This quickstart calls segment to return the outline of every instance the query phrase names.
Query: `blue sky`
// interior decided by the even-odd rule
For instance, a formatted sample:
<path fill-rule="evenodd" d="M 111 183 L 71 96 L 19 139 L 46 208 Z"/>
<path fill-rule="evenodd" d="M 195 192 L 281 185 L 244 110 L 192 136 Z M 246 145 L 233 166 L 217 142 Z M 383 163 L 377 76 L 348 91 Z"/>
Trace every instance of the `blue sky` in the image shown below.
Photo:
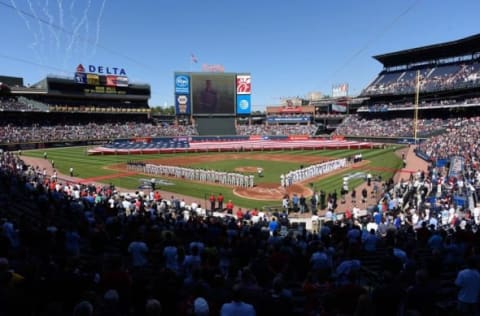
<path fill-rule="evenodd" d="M 201 64 L 222 64 L 227 72 L 250 72 L 252 76 L 252 100 L 253 110 L 280 103 L 279 97 L 304 96 L 313 91 L 331 94 L 332 85 L 346 82 L 350 87 L 350 95 L 356 95 L 371 82 L 381 70 L 381 65 L 371 56 L 394 51 L 453 40 L 479 33 L 480 0 L 366 0 L 362 1 L 346 0 L 329 1 L 313 0 L 245 0 L 241 1 L 217 0 L 150 0 L 129 1 L 125 0 L 0 0 L 0 22 L 3 32 L 3 39 L 0 48 L 0 75 L 22 76 L 26 83 L 35 83 L 49 74 L 72 76 L 77 64 L 98 65 L 124 68 L 131 81 L 149 83 L 152 91 L 151 106 L 173 105 L 173 72 L 178 71 L 201 71 Z M 191 52 L 199 59 L 197 64 L 191 63 Z"/>

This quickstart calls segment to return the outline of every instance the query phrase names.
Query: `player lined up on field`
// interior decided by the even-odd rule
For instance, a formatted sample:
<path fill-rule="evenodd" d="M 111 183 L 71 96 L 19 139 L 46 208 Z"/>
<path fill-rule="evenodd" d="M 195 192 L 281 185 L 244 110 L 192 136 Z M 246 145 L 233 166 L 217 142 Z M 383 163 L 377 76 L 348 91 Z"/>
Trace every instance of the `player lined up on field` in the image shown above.
<path fill-rule="evenodd" d="M 136 163 L 134 164 L 127 164 L 128 170 L 140 172 L 155 175 L 161 175 L 195 181 L 208 182 L 234 186 L 243 187 L 253 187 L 255 184 L 253 175 L 248 175 L 236 173 L 211 170 L 197 169 L 175 166 Z"/>
<path fill-rule="evenodd" d="M 281 187 L 287 187 L 292 185 L 295 183 L 301 182 L 321 175 L 325 174 L 344 167 L 348 164 L 346 158 L 329 161 L 317 164 L 291 171 L 286 174 L 281 174 L 280 177 Z"/>

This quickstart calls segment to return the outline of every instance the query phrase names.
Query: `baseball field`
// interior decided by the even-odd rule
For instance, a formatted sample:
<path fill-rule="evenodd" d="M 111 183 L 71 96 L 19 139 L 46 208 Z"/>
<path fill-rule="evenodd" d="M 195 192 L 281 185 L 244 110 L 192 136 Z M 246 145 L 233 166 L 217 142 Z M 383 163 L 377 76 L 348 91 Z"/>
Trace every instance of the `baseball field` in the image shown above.
<path fill-rule="evenodd" d="M 370 173 L 388 180 L 402 165 L 402 161 L 396 151 L 400 150 L 402 146 L 389 146 L 382 149 L 328 150 L 295 150 L 252 152 L 224 152 L 140 155 L 106 155 L 88 156 L 86 147 L 76 147 L 26 151 L 22 155 L 42 159 L 51 164 L 53 159 L 55 169 L 62 175 L 68 175 L 71 167 L 74 171 L 74 177 L 83 183 L 98 183 L 113 184 L 120 189 L 137 190 L 143 179 L 149 179 L 153 176 L 126 170 L 127 162 L 132 161 L 166 165 L 179 166 L 248 174 L 253 174 L 255 178 L 255 186 L 251 188 L 238 188 L 210 183 L 187 181 L 175 178 L 154 176 L 158 180 L 162 181 L 159 189 L 176 194 L 186 195 L 197 198 L 202 201 L 212 194 L 222 193 L 226 200 L 233 199 L 236 205 L 248 208 L 279 205 L 284 194 L 303 194 L 308 197 L 315 190 L 322 190 L 327 193 L 335 191 L 340 192 L 344 176 L 350 176 L 349 187 L 354 188 L 365 180 L 362 175 Z M 362 153 L 363 161 L 322 176 L 317 177 L 294 185 L 286 189 L 280 186 L 280 176 L 290 171 L 329 160 L 349 157 Z M 258 177 L 257 168 L 263 168 L 263 177 Z M 44 159 L 45 151 L 48 158 Z"/>

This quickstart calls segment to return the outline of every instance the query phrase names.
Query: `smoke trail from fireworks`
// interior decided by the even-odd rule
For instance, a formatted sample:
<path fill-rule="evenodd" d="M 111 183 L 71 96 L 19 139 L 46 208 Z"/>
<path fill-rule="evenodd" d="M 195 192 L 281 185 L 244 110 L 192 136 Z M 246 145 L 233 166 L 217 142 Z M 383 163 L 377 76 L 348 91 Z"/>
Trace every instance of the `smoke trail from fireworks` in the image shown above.
<path fill-rule="evenodd" d="M 57 4 L 59 17 L 59 24 L 61 29 L 65 28 L 64 27 L 64 13 L 63 4 L 63 0 L 57 0 Z"/>
<path fill-rule="evenodd" d="M 10 0 L 11 5 L 12 5 L 17 13 L 23 21 L 28 31 L 33 37 L 33 42 L 28 46 L 31 48 L 38 59 L 40 61 L 42 60 L 41 55 L 38 48 L 39 40 L 37 32 L 33 31 L 29 21 L 22 10 L 19 9 L 15 1 L 14 0 Z"/>
<path fill-rule="evenodd" d="M 27 0 L 27 3 L 32 15 L 34 18 L 38 23 L 38 34 L 34 31 L 33 35 L 37 40 L 39 47 L 41 63 L 45 63 L 45 55 L 46 57 L 45 48 L 45 35 L 43 27 L 43 23 L 41 22 L 41 18 L 40 18 L 31 1 Z"/>
<path fill-rule="evenodd" d="M 60 42 L 59 35 L 56 30 L 56 29 L 53 28 L 54 22 L 53 24 L 54 19 L 52 15 L 50 14 L 49 9 L 49 0 L 46 0 L 42 10 L 48 20 L 49 29 L 51 34 L 55 41 L 56 47 L 58 50 L 60 47 Z"/>
<path fill-rule="evenodd" d="M 21 12 L 18 8 L 14 0 L 10 0 L 10 1 L 12 5 L 16 11 L 17 13 L 21 18 L 24 22 L 28 30 L 31 31 L 31 27 L 29 22 L 28 20 Z"/>
<path fill-rule="evenodd" d="M 100 34 L 100 28 L 101 24 L 100 23 L 102 19 L 102 18 L 106 3 L 106 0 L 103 0 L 103 1 L 100 8 L 96 23 L 96 34 L 92 52 L 91 57 L 95 56 L 96 52 L 96 49 L 99 42 Z"/>
<path fill-rule="evenodd" d="M 91 4 L 91 0 L 89 0 L 87 4 L 87 5 L 83 11 L 83 13 L 82 17 L 79 22 L 75 25 L 74 26 L 71 36 L 70 41 L 66 48 L 66 50 L 67 56 L 71 56 L 70 55 L 72 48 L 79 36 L 78 34 L 81 28 L 84 24 L 88 24 L 88 12 L 90 8 Z"/>

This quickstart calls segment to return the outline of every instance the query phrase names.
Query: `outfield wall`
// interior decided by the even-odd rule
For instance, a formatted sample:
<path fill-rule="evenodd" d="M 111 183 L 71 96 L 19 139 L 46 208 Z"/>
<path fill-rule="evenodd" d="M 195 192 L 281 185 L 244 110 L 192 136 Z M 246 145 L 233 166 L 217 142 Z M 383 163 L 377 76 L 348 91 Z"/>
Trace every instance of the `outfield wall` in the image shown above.
<path fill-rule="evenodd" d="M 196 117 L 195 120 L 196 120 L 197 130 L 200 135 L 235 135 L 236 131 L 235 126 L 235 117 Z"/>

